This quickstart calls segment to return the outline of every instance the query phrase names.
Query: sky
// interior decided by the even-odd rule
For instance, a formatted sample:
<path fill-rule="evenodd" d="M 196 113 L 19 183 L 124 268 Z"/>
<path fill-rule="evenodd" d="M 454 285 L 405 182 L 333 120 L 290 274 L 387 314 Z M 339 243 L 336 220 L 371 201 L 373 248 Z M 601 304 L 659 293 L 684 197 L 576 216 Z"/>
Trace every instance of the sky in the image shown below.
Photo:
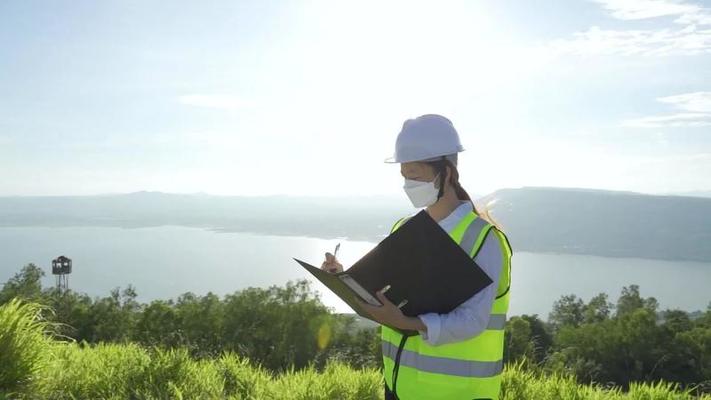
<path fill-rule="evenodd" d="M 711 190 L 711 2 L 673 0 L 443 1 L 168 1 L 8 0 L 0 2 L 0 195 L 82 195 L 152 191 L 230 195 L 314 195 L 335 196 L 403 194 L 399 165 L 382 163 L 393 153 L 396 136 L 406 119 L 429 113 L 443 114 L 453 122 L 465 149 L 459 156 L 460 180 L 469 193 L 486 194 L 501 188 L 528 186 L 579 187 L 659 194 Z"/>

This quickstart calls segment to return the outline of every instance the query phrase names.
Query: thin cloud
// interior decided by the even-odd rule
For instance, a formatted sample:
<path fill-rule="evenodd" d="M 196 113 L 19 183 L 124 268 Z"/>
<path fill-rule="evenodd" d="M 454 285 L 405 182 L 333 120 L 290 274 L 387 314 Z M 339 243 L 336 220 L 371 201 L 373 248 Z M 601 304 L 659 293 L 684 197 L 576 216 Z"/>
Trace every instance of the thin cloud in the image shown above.
<path fill-rule="evenodd" d="M 247 108 L 251 106 L 251 103 L 235 96 L 227 95 L 185 95 L 179 97 L 178 100 L 181 104 L 199 107 L 227 110 L 239 110 Z"/>
<path fill-rule="evenodd" d="M 678 127 L 700 127 L 711 126 L 711 92 L 692 92 L 678 95 L 662 97 L 657 99 L 659 102 L 672 105 L 676 109 L 681 112 L 674 114 L 651 116 L 627 120 L 621 124 L 626 127 L 645 128 Z"/>
<path fill-rule="evenodd" d="M 703 10 L 697 13 L 693 14 L 685 14 L 678 18 L 674 22 L 687 25 L 693 24 L 700 25 L 711 25 L 711 10 L 707 9 L 703 9 Z"/>
<path fill-rule="evenodd" d="M 678 127 L 696 127 L 711 126 L 711 115 L 698 113 L 681 113 L 669 115 L 646 117 L 628 120 L 623 122 L 622 126 L 626 127 L 645 128 Z"/>
<path fill-rule="evenodd" d="M 642 30 L 605 30 L 598 27 L 593 27 L 584 32 L 574 33 L 572 39 L 553 40 L 548 46 L 549 50 L 559 54 L 570 54 L 586 56 L 596 55 L 655 56 L 688 55 L 695 55 L 707 53 L 711 53 L 711 28 L 700 30 L 695 26 L 691 25 L 682 29 Z"/>
<path fill-rule="evenodd" d="M 601 5 L 610 12 L 613 17 L 624 20 L 635 20 L 669 16 L 680 16 L 695 14 L 701 11 L 703 7 L 685 2 L 669 0 L 592 0 Z"/>
<path fill-rule="evenodd" d="M 667 22 L 667 26 L 657 29 L 634 30 L 630 29 L 604 29 L 594 26 L 585 31 L 573 33 L 572 38 L 558 39 L 550 42 L 546 47 L 555 54 L 570 54 L 584 56 L 609 55 L 638 56 L 669 56 L 682 55 L 689 56 L 711 53 L 711 10 L 692 3 L 668 0 L 592 0 L 599 4 L 616 19 L 628 21 L 664 17 L 677 17 Z"/>
<path fill-rule="evenodd" d="M 663 103 L 670 104 L 682 110 L 693 112 L 707 113 L 711 113 L 711 92 L 705 92 L 701 91 L 699 92 L 695 92 L 659 98 L 657 100 Z"/>
<path fill-rule="evenodd" d="M 671 0 L 592 0 L 596 3 L 601 4 L 604 8 L 610 12 L 613 17 L 623 20 L 638 20 L 662 17 L 677 17 L 673 22 L 686 26 L 691 25 L 711 25 L 711 9 L 687 2 Z"/>

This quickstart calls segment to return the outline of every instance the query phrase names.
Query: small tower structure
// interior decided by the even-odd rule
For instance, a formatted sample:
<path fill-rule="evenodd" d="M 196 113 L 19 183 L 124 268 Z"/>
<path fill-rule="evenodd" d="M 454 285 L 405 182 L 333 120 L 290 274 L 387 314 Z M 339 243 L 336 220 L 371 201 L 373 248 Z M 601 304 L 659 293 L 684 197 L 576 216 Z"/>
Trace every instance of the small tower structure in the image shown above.
<path fill-rule="evenodd" d="M 52 261 L 52 274 L 56 276 L 56 287 L 60 292 L 64 292 L 68 290 L 68 276 L 72 271 L 72 260 L 62 255 Z"/>

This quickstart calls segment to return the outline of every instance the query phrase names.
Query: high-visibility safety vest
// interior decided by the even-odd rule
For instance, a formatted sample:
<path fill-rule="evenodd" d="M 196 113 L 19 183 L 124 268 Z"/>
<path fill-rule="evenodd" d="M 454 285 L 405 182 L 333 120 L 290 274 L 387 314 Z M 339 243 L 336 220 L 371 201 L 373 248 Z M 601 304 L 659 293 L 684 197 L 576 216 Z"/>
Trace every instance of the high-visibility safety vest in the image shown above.
<path fill-rule="evenodd" d="M 430 345 L 418 334 L 406 336 L 381 324 L 381 340 L 385 382 L 389 389 L 401 400 L 430 400 L 441 399 L 454 400 L 499 399 L 503 363 L 504 329 L 509 303 L 509 294 L 511 275 L 511 262 L 512 250 L 506 236 L 471 210 L 449 234 L 472 258 L 476 256 L 488 234 L 496 234 L 503 256 L 500 277 L 487 328 L 479 334 L 465 340 L 437 345 Z M 396 222 L 392 229 L 391 233 L 404 224 L 409 217 L 405 217 Z"/>

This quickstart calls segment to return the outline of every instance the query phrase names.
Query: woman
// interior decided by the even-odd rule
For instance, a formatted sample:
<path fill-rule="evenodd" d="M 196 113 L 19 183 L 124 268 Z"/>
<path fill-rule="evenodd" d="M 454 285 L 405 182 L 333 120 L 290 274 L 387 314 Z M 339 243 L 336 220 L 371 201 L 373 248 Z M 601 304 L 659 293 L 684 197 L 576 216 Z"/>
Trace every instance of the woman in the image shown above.
<path fill-rule="evenodd" d="M 507 238 L 486 212 L 478 212 L 467 192 L 461 186 L 457 169 L 457 156 L 463 149 L 457 132 L 449 120 L 441 115 L 429 114 L 405 121 L 396 141 L 394 157 L 385 161 L 400 163 L 401 173 L 405 180 L 404 190 L 415 208 L 425 207 L 428 213 L 475 261 L 494 282 L 446 314 L 430 313 L 407 317 L 380 291 L 376 293 L 383 306 L 374 306 L 361 302 L 363 306 L 381 326 L 386 399 L 498 399 L 503 365 L 504 326 L 510 293 L 510 261 L 512 254 Z M 342 271 L 343 267 L 332 254 L 327 253 L 322 269 L 332 272 Z M 405 330 L 418 331 L 420 335 L 406 336 L 384 325 L 387 324 Z M 404 224 L 409 216 L 396 221 L 391 233 Z"/>

